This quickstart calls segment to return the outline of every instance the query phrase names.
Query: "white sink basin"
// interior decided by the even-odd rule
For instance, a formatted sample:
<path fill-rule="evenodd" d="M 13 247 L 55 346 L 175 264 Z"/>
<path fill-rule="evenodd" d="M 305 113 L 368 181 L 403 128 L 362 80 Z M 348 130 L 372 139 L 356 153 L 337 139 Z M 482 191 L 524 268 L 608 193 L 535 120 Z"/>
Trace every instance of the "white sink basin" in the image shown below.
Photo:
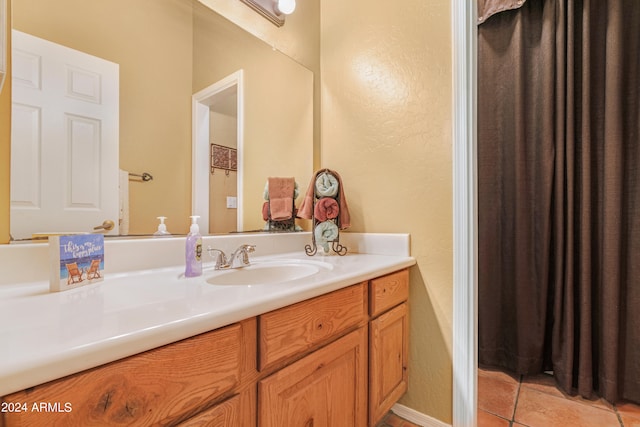
<path fill-rule="evenodd" d="M 237 269 L 219 270 L 215 271 L 206 281 L 211 284 L 216 285 L 256 285 L 281 283 L 301 279 L 312 276 L 323 270 L 328 270 L 332 269 L 332 265 L 328 263 L 317 261 L 289 260 L 278 260 L 276 261 L 268 261 L 256 262 L 249 266 Z"/>

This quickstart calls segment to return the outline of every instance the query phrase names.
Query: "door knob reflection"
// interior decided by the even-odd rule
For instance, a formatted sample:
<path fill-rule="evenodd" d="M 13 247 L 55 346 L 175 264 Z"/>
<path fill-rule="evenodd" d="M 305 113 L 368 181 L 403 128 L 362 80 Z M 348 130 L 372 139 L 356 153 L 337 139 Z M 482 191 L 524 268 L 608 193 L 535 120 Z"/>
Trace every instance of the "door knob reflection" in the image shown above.
<path fill-rule="evenodd" d="M 102 224 L 93 228 L 95 230 L 103 230 L 108 231 L 113 229 L 115 225 L 114 221 L 110 220 L 105 220 Z"/>

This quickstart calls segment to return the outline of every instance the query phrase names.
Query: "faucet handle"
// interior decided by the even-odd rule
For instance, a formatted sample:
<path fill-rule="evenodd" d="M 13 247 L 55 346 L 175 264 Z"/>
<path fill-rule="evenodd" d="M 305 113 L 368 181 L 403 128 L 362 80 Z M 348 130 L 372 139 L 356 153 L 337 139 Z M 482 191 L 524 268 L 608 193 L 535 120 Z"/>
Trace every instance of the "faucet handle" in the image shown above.
<path fill-rule="evenodd" d="M 248 253 L 253 253 L 255 250 L 257 245 L 245 244 L 240 247 L 243 248 Z"/>
<path fill-rule="evenodd" d="M 218 249 L 212 248 L 208 245 L 207 250 L 208 253 L 211 257 L 216 259 L 216 261 L 214 269 L 218 270 L 219 269 L 228 268 L 229 266 L 225 253 L 222 250 Z M 217 257 L 215 254 L 217 251 Z"/>
<path fill-rule="evenodd" d="M 243 244 L 236 249 L 231 256 L 230 263 L 233 269 L 234 268 L 249 266 L 250 262 L 248 254 L 254 252 L 256 247 L 255 245 Z"/>

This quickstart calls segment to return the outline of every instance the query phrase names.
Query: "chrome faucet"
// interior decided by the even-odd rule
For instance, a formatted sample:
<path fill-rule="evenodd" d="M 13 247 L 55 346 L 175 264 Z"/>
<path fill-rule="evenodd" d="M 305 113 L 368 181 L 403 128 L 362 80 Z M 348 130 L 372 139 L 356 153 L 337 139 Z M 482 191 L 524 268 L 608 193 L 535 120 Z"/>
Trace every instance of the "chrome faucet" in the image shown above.
<path fill-rule="evenodd" d="M 237 248 L 231 255 L 229 260 L 230 268 L 241 268 L 250 265 L 249 254 L 254 252 L 256 246 L 252 245 L 244 244 Z"/>
<path fill-rule="evenodd" d="M 222 250 L 209 247 L 207 247 L 207 251 L 211 257 L 215 258 L 216 262 L 214 268 L 216 270 L 242 268 L 250 265 L 249 254 L 255 251 L 255 245 L 243 244 L 234 251 L 228 259 L 226 255 Z"/>

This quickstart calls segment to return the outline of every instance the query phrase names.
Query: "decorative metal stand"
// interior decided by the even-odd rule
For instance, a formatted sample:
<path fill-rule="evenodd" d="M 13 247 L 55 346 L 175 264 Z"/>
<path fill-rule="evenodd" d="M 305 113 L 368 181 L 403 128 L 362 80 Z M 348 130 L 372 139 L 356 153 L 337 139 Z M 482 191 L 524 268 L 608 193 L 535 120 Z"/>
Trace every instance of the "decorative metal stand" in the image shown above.
<path fill-rule="evenodd" d="M 347 248 L 339 243 L 339 238 L 335 240 L 328 243 L 332 244 L 331 245 L 331 249 L 339 255 L 342 256 L 347 253 Z M 305 251 L 308 256 L 312 256 L 316 254 L 318 250 L 317 245 L 315 241 L 315 236 L 316 235 L 312 234 L 312 244 L 307 244 L 305 247 Z"/>
<path fill-rule="evenodd" d="M 295 207 L 295 202 L 294 200 L 292 210 L 293 214 L 291 218 L 286 220 L 280 220 L 278 221 L 271 219 L 271 210 L 269 202 L 265 202 L 268 204 L 268 217 L 266 221 L 266 231 L 273 232 L 288 232 L 295 231 L 295 220 L 297 211 Z"/>
<path fill-rule="evenodd" d="M 316 241 L 315 232 L 316 228 L 321 222 L 315 216 L 315 207 L 319 200 L 328 196 L 318 196 L 314 189 L 314 193 L 312 213 L 312 243 L 305 246 L 305 251 L 308 256 L 314 256 L 318 251 L 318 245 Z M 335 223 L 338 228 L 338 237 L 332 241 L 328 241 L 331 249 L 340 256 L 344 256 L 347 252 L 347 247 L 343 246 L 339 241 L 340 219 L 340 213 L 335 219 L 329 219 L 326 221 L 331 221 Z M 331 197 L 333 199 L 338 203 L 339 213 L 343 207 L 340 204 L 340 194 L 343 189 L 339 188 L 335 196 Z M 327 173 L 335 177 L 328 168 L 316 173 L 315 177 L 319 176 L 322 173 Z"/>

